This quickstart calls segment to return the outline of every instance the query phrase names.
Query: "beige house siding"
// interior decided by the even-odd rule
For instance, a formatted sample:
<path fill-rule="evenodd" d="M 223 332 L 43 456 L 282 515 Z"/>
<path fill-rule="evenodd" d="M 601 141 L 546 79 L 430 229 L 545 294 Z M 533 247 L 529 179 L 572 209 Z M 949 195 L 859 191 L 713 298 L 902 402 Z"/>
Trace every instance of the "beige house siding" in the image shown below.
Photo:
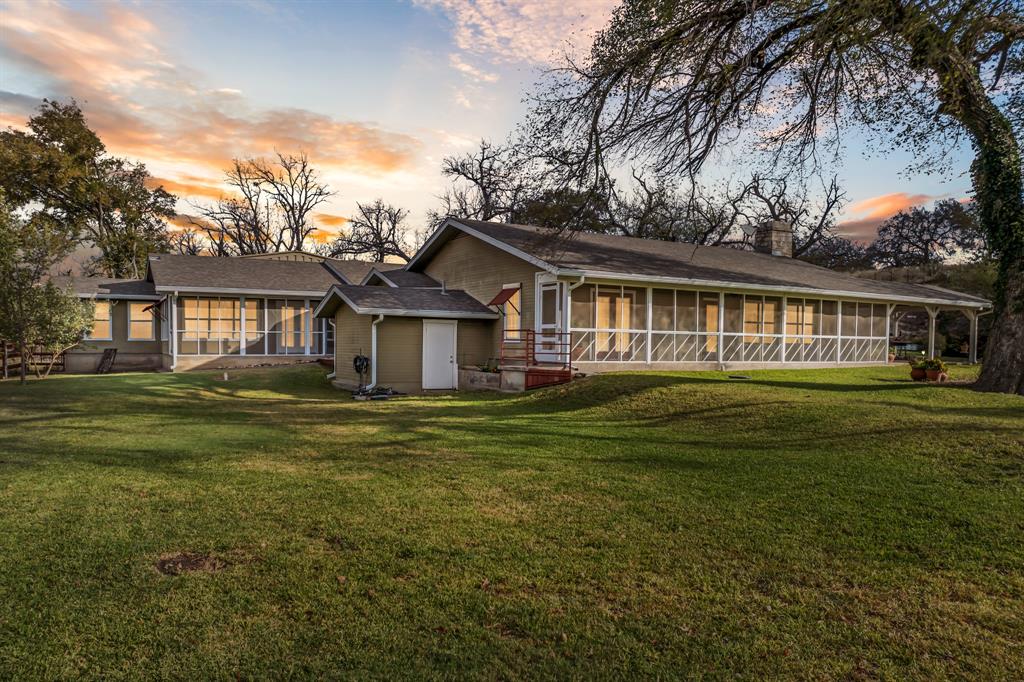
<path fill-rule="evenodd" d="M 116 299 L 111 301 L 111 340 L 85 340 L 65 354 L 66 371 L 74 373 L 86 373 L 95 372 L 105 349 L 116 348 L 117 354 L 112 371 L 159 369 L 164 365 L 162 354 L 164 344 L 160 341 L 162 320 L 157 316 L 154 327 L 155 339 L 150 341 L 128 339 L 129 300 Z M 155 303 L 147 300 L 135 302 Z"/>
<path fill-rule="evenodd" d="M 409 394 L 422 391 L 423 317 L 385 317 L 377 326 L 377 385 Z M 335 315 L 336 332 L 335 357 L 336 384 L 346 387 L 358 386 L 359 378 L 352 368 L 352 358 L 360 352 L 368 357 L 372 356 L 372 322 L 377 316 L 355 314 L 349 306 L 343 304 Z M 457 364 L 473 367 L 484 364 L 491 356 L 490 347 L 495 321 L 459 320 L 457 324 Z"/>
<path fill-rule="evenodd" d="M 470 320 L 459 320 L 457 335 L 457 360 L 460 367 L 465 368 L 473 368 L 486 364 L 493 358 L 497 361 L 497 355 L 493 351 L 493 340 L 496 333 L 495 328 L 500 329 L 500 321 Z"/>
<path fill-rule="evenodd" d="M 359 375 L 353 370 L 352 362 L 355 355 L 360 354 L 370 357 L 371 353 L 371 331 L 372 317 L 365 315 L 358 315 L 350 307 L 343 305 L 338 308 L 335 318 L 335 364 L 336 380 L 340 383 L 346 385 L 357 386 L 359 382 Z M 369 381 L 368 375 L 365 380 Z"/>
<path fill-rule="evenodd" d="M 467 234 L 461 233 L 443 246 L 425 267 L 424 272 L 435 279 L 444 282 L 449 289 L 462 289 L 486 305 L 501 289 L 504 284 L 519 283 L 522 288 L 522 329 L 534 329 L 534 309 L 535 275 L 540 268 Z M 491 326 L 489 357 L 497 357 L 500 353 L 502 324 L 500 319 Z"/>
<path fill-rule="evenodd" d="M 377 383 L 381 386 L 387 386 L 402 392 L 419 392 L 422 387 L 422 340 L 423 322 L 421 318 L 399 317 L 386 318 L 378 325 L 377 352 Z"/>

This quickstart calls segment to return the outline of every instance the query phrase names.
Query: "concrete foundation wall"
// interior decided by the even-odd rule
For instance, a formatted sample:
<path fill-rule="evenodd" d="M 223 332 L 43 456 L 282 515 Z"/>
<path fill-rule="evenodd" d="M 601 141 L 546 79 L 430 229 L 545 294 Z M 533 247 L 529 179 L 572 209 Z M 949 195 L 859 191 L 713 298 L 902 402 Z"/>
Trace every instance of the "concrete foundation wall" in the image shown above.
<path fill-rule="evenodd" d="M 318 356 L 253 356 L 178 356 L 177 363 L 173 371 L 178 372 L 182 371 L 208 369 L 227 369 L 260 366 L 285 366 L 318 362 Z M 166 356 L 165 368 L 169 369 L 170 357 Z"/>
<path fill-rule="evenodd" d="M 164 368 L 164 356 L 159 353 L 146 353 L 128 352 L 119 350 L 113 366 L 112 371 L 134 371 L 157 370 Z M 65 353 L 65 371 L 69 373 L 95 373 L 102 357 L 102 351 L 93 351 L 87 352 L 78 351 Z"/>

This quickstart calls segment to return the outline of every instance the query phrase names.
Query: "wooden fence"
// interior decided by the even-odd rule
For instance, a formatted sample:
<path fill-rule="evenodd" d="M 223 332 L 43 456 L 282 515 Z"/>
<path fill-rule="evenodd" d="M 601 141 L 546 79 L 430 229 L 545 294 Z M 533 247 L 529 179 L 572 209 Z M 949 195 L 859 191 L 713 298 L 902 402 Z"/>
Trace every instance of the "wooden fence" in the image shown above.
<path fill-rule="evenodd" d="M 30 349 L 27 355 L 23 358 L 18 348 L 12 344 L 1 341 L 2 347 L 0 351 L 0 379 L 4 379 L 16 377 L 20 374 L 22 363 L 25 361 L 26 373 L 43 372 L 54 358 L 53 354 L 34 347 Z M 65 363 L 64 354 L 62 353 L 56 356 L 52 371 L 61 372 L 65 370 Z"/>

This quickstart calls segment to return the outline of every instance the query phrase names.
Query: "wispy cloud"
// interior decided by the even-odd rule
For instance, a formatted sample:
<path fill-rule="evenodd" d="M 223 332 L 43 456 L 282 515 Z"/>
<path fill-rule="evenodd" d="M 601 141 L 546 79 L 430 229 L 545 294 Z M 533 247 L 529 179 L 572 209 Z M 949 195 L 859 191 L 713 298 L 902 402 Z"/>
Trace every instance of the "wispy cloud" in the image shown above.
<path fill-rule="evenodd" d="M 566 50 L 588 48 L 595 33 L 607 23 L 618 0 L 414 0 L 415 4 L 444 12 L 454 24 L 454 40 L 460 50 L 485 56 L 496 63 L 526 62 L 539 64 L 550 63 Z"/>
<path fill-rule="evenodd" d="M 449 62 L 452 67 L 473 81 L 492 83 L 497 81 L 499 77 L 497 74 L 484 71 L 468 63 L 457 53 L 453 53 L 449 55 Z"/>
<path fill-rule="evenodd" d="M 305 150 L 319 167 L 328 171 L 383 177 L 412 167 L 423 143 L 414 136 L 381 128 L 371 122 L 346 120 L 301 108 L 266 108 L 254 106 L 238 88 L 207 86 L 204 75 L 177 64 L 159 47 L 159 28 L 138 13 L 122 6 L 102 5 L 93 14 L 56 3 L 5 2 L 0 7 L 0 22 L 5 27 L 0 40 L 0 58 L 47 84 L 43 92 L 30 94 L 0 91 L 0 125 L 22 125 L 41 100 L 33 94 L 76 98 L 81 103 L 89 121 L 112 152 L 176 171 L 162 174 L 163 186 L 184 196 L 209 198 L 217 194 L 223 172 L 233 157 L 268 155 L 278 149 L 285 151 Z"/>

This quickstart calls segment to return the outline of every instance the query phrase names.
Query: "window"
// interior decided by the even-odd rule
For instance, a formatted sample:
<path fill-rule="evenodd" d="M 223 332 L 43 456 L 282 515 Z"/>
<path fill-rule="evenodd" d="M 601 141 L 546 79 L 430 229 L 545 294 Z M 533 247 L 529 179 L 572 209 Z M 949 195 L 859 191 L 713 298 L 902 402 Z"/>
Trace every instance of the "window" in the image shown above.
<path fill-rule="evenodd" d="M 215 355 L 240 354 L 241 321 L 241 307 L 239 299 L 197 298 L 183 298 L 180 309 L 178 353 L 184 355 Z"/>
<path fill-rule="evenodd" d="M 94 317 L 92 329 L 86 338 L 93 340 L 112 340 L 111 307 L 110 301 L 95 301 Z"/>
<path fill-rule="evenodd" d="M 148 341 L 155 340 L 155 318 L 151 308 L 155 304 L 147 302 L 130 302 L 129 307 L 129 328 L 128 339 Z"/>
<path fill-rule="evenodd" d="M 268 351 L 270 355 L 297 354 L 305 354 L 306 334 L 308 326 L 308 313 L 302 300 L 273 300 L 268 301 Z"/>
<path fill-rule="evenodd" d="M 507 340 L 520 340 L 522 336 L 521 304 L 522 298 L 521 285 L 517 283 L 511 284 L 504 284 L 502 289 L 515 289 L 515 293 L 512 294 L 503 305 L 504 337 Z"/>

